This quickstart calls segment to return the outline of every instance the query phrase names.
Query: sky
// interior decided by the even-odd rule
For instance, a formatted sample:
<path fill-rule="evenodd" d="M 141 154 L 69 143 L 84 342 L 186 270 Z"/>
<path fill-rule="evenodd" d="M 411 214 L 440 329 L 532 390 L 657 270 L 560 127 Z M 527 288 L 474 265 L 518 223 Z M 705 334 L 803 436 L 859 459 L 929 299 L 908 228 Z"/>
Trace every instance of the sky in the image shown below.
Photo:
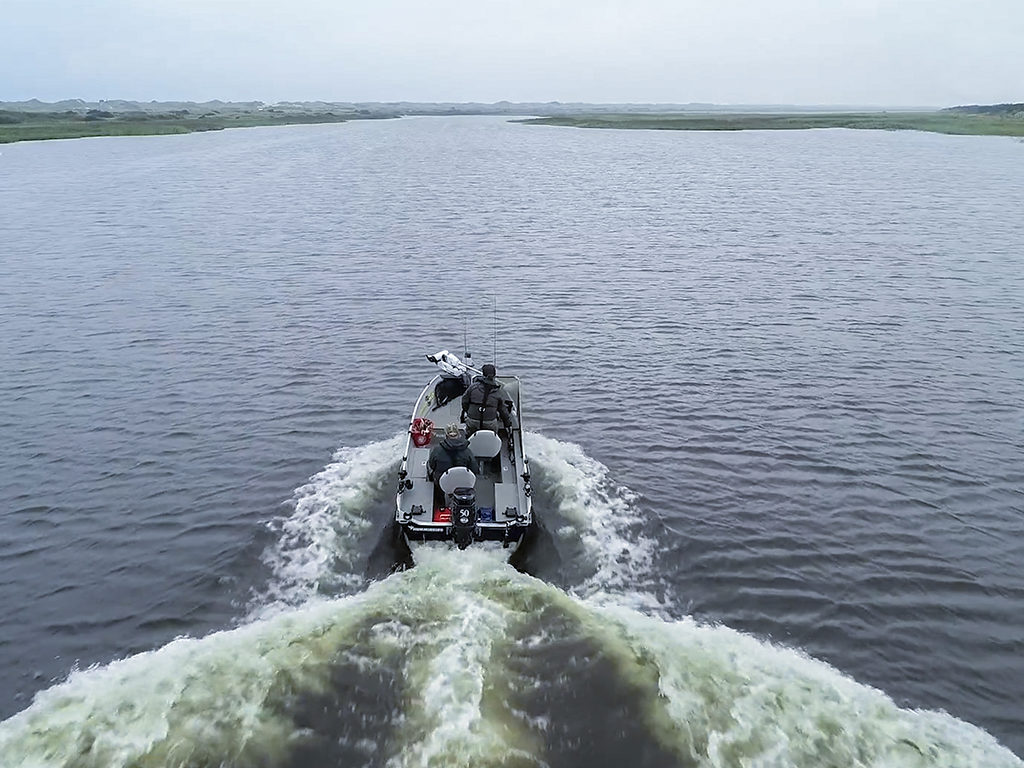
<path fill-rule="evenodd" d="M 326 101 L 521 101 L 926 106 L 1024 101 L 1024 0 L 428 0 L 0 0 L 0 101 L 64 99 Z"/>

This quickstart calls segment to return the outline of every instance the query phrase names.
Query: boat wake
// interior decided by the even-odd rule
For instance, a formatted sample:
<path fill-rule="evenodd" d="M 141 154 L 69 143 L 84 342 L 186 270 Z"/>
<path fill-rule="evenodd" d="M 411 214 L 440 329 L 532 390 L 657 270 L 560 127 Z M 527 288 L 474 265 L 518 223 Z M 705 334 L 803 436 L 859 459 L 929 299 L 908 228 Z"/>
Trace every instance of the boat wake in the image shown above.
<path fill-rule="evenodd" d="M 295 494 L 292 515 L 278 524 L 279 541 L 265 554 L 274 574 L 266 598 L 244 625 L 203 637 L 178 639 L 161 648 L 93 669 L 74 672 L 62 683 L 38 694 L 29 708 L 0 724 L 0 751 L 3 767 L 236 766 L 366 765 L 371 766 L 556 766 L 588 764 L 650 766 L 975 766 L 1021 768 L 1024 764 L 983 730 L 942 713 L 900 709 L 882 692 L 855 682 L 826 664 L 726 628 L 706 626 L 650 610 L 637 586 L 649 578 L 654 545 L 642 537 L 632 494 L 610 482 L 606 469 L 573 445 L 533 435 L 527 446 L 544 482 L 537 484 L 537 512 L 551 519 L 558 547 L 588 560 L 564 588 L 513 569 L 500 548 L 476 547 L 457 552 L 444 545 L 416 550 L 416 567 L 367 584 L 358 563 L 376 523 L 368 512 L 389 490 L 400 438 L 339 452 L 334 462 Z"/>
<path fill-rule="evenodd" d="M 580 573 L 568 586 L 574 594 L 590 597 L 613 595 L 620 601 L 627 596 L 638 606 L 655 607 L 654 543 L 643 531 L 643 519 L 635 504 L 637 494 L 611 481 L 608 470 L 603 464 L 586 455 L 580 446 L 531 433 L 527 434 L 526 446 L 533 464 L 539 467 L 537 485 L 548 497 L 552 507 L 543 511 L 549 524 L 555 531 L 561 546 L 577 562 Z"/>
<path fill-rule="evenodd" d="M 343 447 L 336 452 L 331 463 L 296 490 L 290 504 L 294 512 L 290 516 L 270 523 L 277 542 L 265 552 L 263 557 L 272 574 L 271 583 L 254 599 L 252 608 L 255 615 L 302 603 L 319 594 L 353 590 L 366 585 L 360 559 L 365 557 L 365 539 L 374 527 L 374 520 L 368 512 L 387 486 L 390 490 L 395 468 L 401 458 L 404 435 L 397 435 L 389 439 L 354 448 Z"/>

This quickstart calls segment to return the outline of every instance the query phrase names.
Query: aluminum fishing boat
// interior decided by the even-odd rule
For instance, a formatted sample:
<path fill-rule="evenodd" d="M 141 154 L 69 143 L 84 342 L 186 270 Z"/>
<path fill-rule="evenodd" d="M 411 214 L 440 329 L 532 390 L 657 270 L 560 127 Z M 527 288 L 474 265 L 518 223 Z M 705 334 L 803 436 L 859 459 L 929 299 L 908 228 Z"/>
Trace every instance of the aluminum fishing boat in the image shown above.
<path fill-rule="evenodd" d="M 462 360 L 445 349 L 426 358 L 440 369 L 423 389 L 414 407 L 405 451 L 398 479 L 395 522 L 413 554 L 418 543 L 426 541 L 448 541 L 463 549 L 477 542 L 498 542 L 514 551 L 521 543 L 533 524 L 529 462 L 523 450 L 521 407 L 521 384 L 518 377 L 505 375 L 495 377 L 504 387 L 511 414 L 510 426 L 496 430 L 480 429 L 469 436 L 469 448 L 478 463 L 479 473 L 463 466 L 452 467 L 438 477 L 431 476 L 428 462 L 431 452 L 444 437 L 446 424 L 459 424 L 460 436 L 466 436 L 466 425 L 462 423 L 462 395 L 480 371 L 474 368 L 468 352 Z"/>

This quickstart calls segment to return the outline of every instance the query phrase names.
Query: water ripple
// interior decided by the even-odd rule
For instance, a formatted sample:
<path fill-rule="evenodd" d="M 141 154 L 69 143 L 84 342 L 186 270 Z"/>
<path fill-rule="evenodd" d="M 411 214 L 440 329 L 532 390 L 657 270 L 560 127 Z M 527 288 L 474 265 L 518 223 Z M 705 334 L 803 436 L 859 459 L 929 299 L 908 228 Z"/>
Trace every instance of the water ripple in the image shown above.
<path fill-rule="evenodd" d="M 1019 260 L 1024 158 L 1015 143 L 996 139 L 841 131 L 716 134 L 555 130 L 466 118 L 239 131 L 177 137 L 19 144 L 4 149 L 0 190 L 0 404 L 0 614 L 6 616 L 0 654 L 0 717 L 24 707 L 27 696 L 66 671 L 231 623 L 267 581 L 268 521 L 281 520 L 296 486 L 323 473 L 338 445 L 370 445 L 402 430 L 427 370 L 422 353 L 468 341 L 477 358 L 523 376 L 527 428 L 575 445 L 631 497 L 609 497 L 601 514 L 624 516 L 637 550 L 591 567 L 628 583 L 631 567 L 659 580 L 668 608 L 795 644 L 911 707 L 948 710 L 1024 753 L 1021 713 L 1024 564 L 1024 277 Z M 388 505 L 375 480 L 367 486 L 367 515 Z M 494 294 L 501 333 L 492 337 Z M 589 532 L 582 507 L 576 529 Z"/>

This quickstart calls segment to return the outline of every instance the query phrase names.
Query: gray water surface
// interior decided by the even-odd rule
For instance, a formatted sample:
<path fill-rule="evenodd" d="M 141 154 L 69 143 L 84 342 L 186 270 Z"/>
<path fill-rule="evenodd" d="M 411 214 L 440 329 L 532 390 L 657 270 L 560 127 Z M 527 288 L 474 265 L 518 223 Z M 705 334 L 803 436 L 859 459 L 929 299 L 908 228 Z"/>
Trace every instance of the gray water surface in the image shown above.
<path fill-rule="evenodd" d="M 657 624 L 693 617 L 741 657 L 755 648 L 758 672 L 718 669 L 714 683 L 802 678 L 801 651 L 858 682 L 851 697 L 877 688 L 904 710 L 943 710 L 1024 754 L 1024 144 L 1000 138 L 825 130 L 738 133 L 592 131 L 507 124 L 502 118 L 423 118 L 156 137 L 9 144 L 0 150 L 0 718 L 28 708 L 34 694 L 83 669 L 217 630 L 288 634 L 259 612 L 280 599 L 300 612 L 308 600 L 337 598 L 334 647 L 362 657 L 309 673 L 328 689 L 278 706 L 292 723 L 325 738 L 279 759 L 357 761 L 359 744 L 394 735 L 418 719 L 400 692 L 427 674 L 365 627 L 363 567 L 389 511 L 393 467 L 417 392 L 433 372 L 422 355 L 443 347 L 461 351 L 464 332 L 479 363 L 496 358 L 500 370 L 523 378 L 526 423 L 540 477 L 538 512 L 549 520 L 562 563 L 541 565 L 538 583 L 511 577 L 504 593 L 481 564 L 453 581 L 443 605 L 482 611 L 480 624 L 513 646 L 498 689 L 523 690 L 583 662 L 593 689 L 554 687 L 522 706 L 523 751 L 550 765 L 618 763 L 614 742 L 645 764 L 688 764 L 654 722 L 581 752 L 583 737 L 666 696 L 664 682 L 711 664 L 689 653 L 708 640 Z M 561 600 L 609 593 L 632 611 L 620 626 L 656 660 L 663 644 L 662 691 L 615 666 L 612 640 L 587 629 L 613 608 Z M 441 660 L 429 601 L 411 608 L 378 584 L 379 602 Z M 453 747 L 417 731 L 400 753 L 409 765 L 470 760 L 479 745 Z M 75 678 L 97 700 L 125 686 Z M 953 764 L 910 736 L 924 764 Z M 857 726 L 880 742 L 891 735 L 866 715 Z M 380 717 L 344 716 L 352 696 Z M 326 552 L 323 566 L 311 576 L 301 553 Z M 755 738 L 720 759 L 759 754 Z M 752 720 L 759 739 L 782 714 Z M 812 747 L 794 765 L 826 764 Z M 432 589 L 427 576 L 409 576 L 409 590 Z M 709 714 L 706 734 L 730 732 Z M 687 752 L 707 756 L 712 735 Z M 341 714 L 300 726 L 320 710 Z"/>

